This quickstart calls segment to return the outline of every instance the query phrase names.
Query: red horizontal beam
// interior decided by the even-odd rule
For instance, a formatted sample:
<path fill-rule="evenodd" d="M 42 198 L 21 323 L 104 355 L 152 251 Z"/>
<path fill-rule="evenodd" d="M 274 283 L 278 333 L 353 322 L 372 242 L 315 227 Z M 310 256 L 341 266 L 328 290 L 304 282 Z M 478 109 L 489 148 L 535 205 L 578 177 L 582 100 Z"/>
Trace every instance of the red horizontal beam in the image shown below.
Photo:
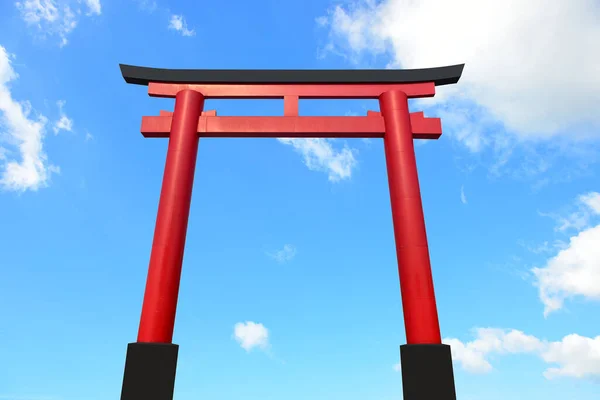
<path fill-rule="evenodd" d="M 198 91 L 207 99 L 234 99 L 238 98 L 255 99 L 280 99 L 286 96 L 297 96 L 302 99 L 377 99 L 382 93 L 392 90 L 399 90 L 405 92 L 409 98 L 433 97 L 435 93 L 435 86 L 433 82 L 402 84 L 277 84 L 256 85 L 252 84 L 179 84 L 150 82 L 148 86 L 149 96 L 174 98 L 178 92 L 186 89 Z"/>
<path fill-rule="evenodd" d="M 244 117 L 238 116 L 229 117 L 201 116 L 198 122 L 198 132 L 201 137 L 226 138 L 276 138 L 280 137 L 293 138 L 383 138 L 385 130 L 383 118 L 379 115 L 372 115 L 364 117 L 341 117 L 277 116 L 273 117 L 257 116 Z M 422 113 L 411 113 L 411 122 L 414 139 L 438 139 L 441 135 L 441 122 L 439 118 L 425 118 Z M 143 116 L 142 121 L 141 132 L 146 137 L 164 138 L 169 136 L 172 120 L 172 116 Z"/>

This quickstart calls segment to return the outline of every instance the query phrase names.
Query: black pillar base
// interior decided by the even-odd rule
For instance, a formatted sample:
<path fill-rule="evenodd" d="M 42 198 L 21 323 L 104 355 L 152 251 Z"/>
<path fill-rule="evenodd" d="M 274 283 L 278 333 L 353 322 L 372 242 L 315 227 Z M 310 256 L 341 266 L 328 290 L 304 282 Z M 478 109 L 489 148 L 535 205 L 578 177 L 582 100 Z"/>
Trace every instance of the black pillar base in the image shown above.
<path fill-rule="evenodd" d="M 404 400 L 456 400 L 456 396 L 451 353 L 449 345 L 439 344 L 418 344 L 414 345 L 400 345 L 402 378 L 403 386 L 403 396 Z"/>
<path fill-rule="evenodd" d="M 153 343 L 130 343 L 128 345 L 122 389 L 121 400 L 173 400 L 173 396 L 178 353 L 178 345 L 173 344 Z"/>

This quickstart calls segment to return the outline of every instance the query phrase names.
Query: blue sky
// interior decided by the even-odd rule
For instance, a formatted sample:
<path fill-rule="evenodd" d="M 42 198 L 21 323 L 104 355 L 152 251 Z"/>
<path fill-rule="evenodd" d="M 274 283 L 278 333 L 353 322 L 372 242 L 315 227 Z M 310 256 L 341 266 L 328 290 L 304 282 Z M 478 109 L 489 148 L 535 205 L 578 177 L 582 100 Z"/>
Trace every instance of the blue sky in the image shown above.
<path fill-rule="evenodd" d="M 455 1 L 453 7 L 431 0 L 409 3 L 398 1 L 242 1 L 26 0 L 0 3 L 0 349 L 0 400 L 87 400 L 119 398 L 127 342 L 135 341 L 168 140 L 143 138 L 139 133 L 140 118 L 174 106 L 172 100 L 148 98 L 145 88 L 124 84 L 118 63 L 171 68 L 318 68 L 429 67 L 467 62 L 462 80 L 453 88 L 442 88 L 436 99 L 412 102 L 412 110 L 443 118 L 444 134 L 438 142 L 417 142 L 416 150 L 442 333 L 453 349 L 458 397 L 462 400 L 521 398 L 593 400 L 600 391 L 600 325 L 597 320 L 600 291 L 600 197 L 598 156 L 600 87 L 599 55 L 589 54 L 589 43 L 600 41 L 598 2 L 584 0 L 557 2 L 553 9 L 541 1 Z M 398 346 L 405 342 L 383 149 L 381 140 L 321 140 L 284 142 L 273 139 L 204 139 L 200 144 L 174 341 L 181 345 L 175 399 L 401 399 Z M 305 101 L 300 104 L 301 115 L 363 115 L 379 106 L 369 101 Z M 205 109 L 216 109 L 220 115 L 281 115 L 284 106 L 278 101 L 207 101 Z M 518 17 L 506 11 L 512 6 L 522 10 Z"/>

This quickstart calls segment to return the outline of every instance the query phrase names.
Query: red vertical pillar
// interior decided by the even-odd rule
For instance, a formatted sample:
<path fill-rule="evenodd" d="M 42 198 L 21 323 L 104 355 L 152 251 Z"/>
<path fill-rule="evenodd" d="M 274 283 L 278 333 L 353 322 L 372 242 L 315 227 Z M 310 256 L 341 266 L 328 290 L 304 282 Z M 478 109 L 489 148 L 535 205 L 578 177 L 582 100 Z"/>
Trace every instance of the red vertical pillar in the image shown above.
<path fill-rule="evenodd" d="M 182 265 L 199 140 L 197 130 L 198 120 L 203 108 L 204 98 L 198 91 L 182 90 L 176 96 L 175 107 L 173 115 L 161 193 L 159 203 L 153 243 L 138 335 L 138 342 L 171 343 L 173 334 Z"/>
<path fill-rule="evenodd" d="M 405 93 L 400 91 L 389 91 L 379 96 L 380 106 L 385 125 L 384 144 L 386 159 L 395 239 L 407 343 L 412 344 L 440 344 L 441 340 L 428 247 L 425 224 L 422 206 L 407 97 Z"/>
<path fill-rule="evenodd" d="M 384 142 L 399 273 L 407 344 L 400 346 L 401 364 L 404 400 L 421 400 L 425 399 L 448 400 L 456 400 L 451 353 L 450 346 L 441 344 L 441 339 L 422 204 L 420 193 L 407 95 L 400 91 L 390 91 L 382 94 L 379 98 L 381 111 L 385 125 Z"/>
<path fill-rule="evenodd" d="M 151 253 L 137 342 L 128 344 L 121 396 L 121 400 L 173 400 L 178 353 L 178 345 L 172 343 L 181 272 L 199 140 L 198 121 L 204 105 L 204 98 L 201 93 L 190 90 L 184 90 L 177 93 L 171 127 L 164 174 Z"/>

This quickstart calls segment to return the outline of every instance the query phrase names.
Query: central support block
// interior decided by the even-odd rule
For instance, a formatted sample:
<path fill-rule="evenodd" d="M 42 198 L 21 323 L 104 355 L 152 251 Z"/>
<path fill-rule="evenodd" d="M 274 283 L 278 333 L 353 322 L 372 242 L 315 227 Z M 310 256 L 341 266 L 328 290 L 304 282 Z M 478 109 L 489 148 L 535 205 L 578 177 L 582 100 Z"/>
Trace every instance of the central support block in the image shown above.
<path fill-rule="evenodd" d="M 178 354 L 178 345 L 174 344 L 160 343 L 131 343 L 128 345 L 123 382 L 121 400 L 173 400 L 174 388 Z"/>
<path fill-rule="evenodd" d="M 451 353 L 451 349 L 449 345 L 439 344 L 412 344 L 400 346 L 402 378 L 403 386 L 403 400 L 456 400 L 456 396 Z"/>

